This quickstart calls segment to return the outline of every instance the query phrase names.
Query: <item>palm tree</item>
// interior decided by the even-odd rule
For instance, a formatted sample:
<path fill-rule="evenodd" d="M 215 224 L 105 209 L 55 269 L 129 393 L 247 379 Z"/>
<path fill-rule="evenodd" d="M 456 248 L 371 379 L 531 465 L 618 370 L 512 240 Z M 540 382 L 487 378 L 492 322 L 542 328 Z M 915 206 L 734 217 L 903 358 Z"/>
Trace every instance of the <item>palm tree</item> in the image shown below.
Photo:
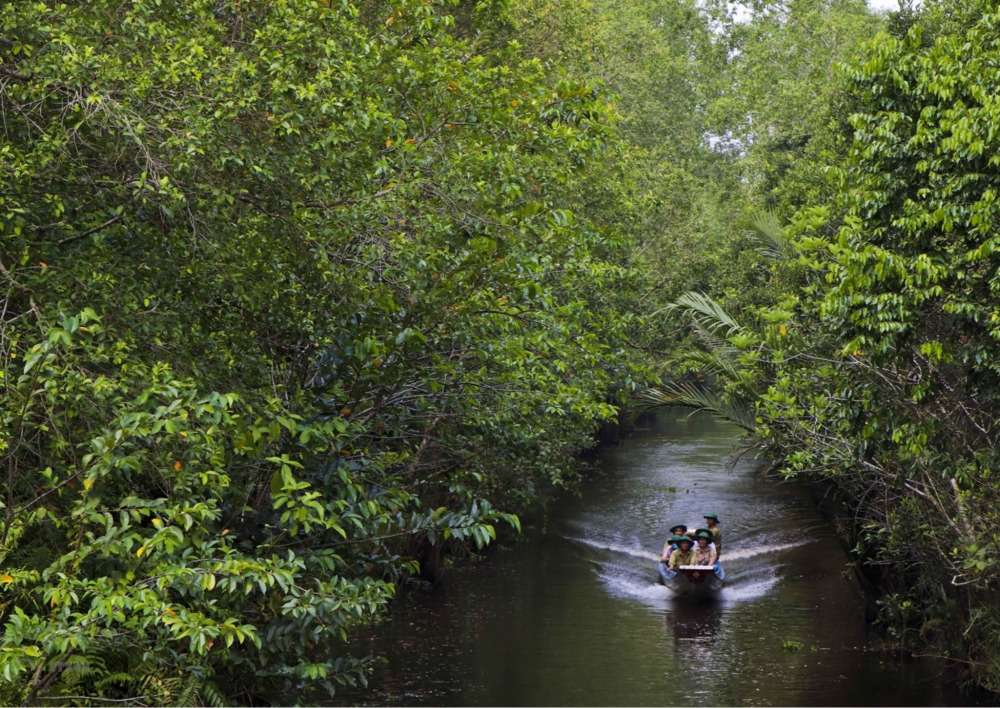
<path fill-rule="evenodd" d="M 682 295 L 662 310 L 676 313 L 687 322 L 699 347 L 686 355 L 689 361 L 698 364 L 703 376 L 698 380 L 671 381 L 645 391 L 641 397 L 651 405 L 678 405 L 706 412 L 735 424 L 751 433 L 756 428 L 753 401 L 739 399 L 723 393 L 724 383 L 735 381 L 738 375 L 740 350 L 729 342 L 733 336 L 747 333 L 746 329 L 716 301 L 705 293 L 692 291 Z M 757 244 L 757 250 L 763 258 L 778 261 L 794 256 L 794 248 L 784 235 L 784 230 L 777 216 L 771 212 L 762 212 L 749 221 L 751 233 Z"/>
<path fill-rule="evenodd" d="M 699 364 L 705 379 L 697 381 L 693 380 L 673 381 L 646 390 L 641 397 L 653 406 L 676 405 L 706 412 L 733 423 L 750 432 L 754 429 L 753 405 L 731 400 L 720 392 L 717 383 L 722 379 L 733 380 L 737 377 L 739 350 L 728 342 L 728 338 L 744 331 L 743 327 L 717 302 L 704 293 L 688 292 L 666 307 L 667 310 L 677 312 L 690 326 L 700 347 L 689 354 L 688 358 Z"/>

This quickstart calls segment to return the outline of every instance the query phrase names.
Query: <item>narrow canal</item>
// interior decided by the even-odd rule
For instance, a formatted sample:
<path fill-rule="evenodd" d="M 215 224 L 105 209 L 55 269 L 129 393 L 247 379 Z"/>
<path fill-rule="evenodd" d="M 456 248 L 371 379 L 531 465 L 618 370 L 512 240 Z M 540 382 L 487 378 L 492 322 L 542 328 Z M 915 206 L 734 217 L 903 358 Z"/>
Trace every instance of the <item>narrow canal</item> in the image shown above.
<path fill-rule="evenodd" d="M 942 679 L 943 668 L 935 663 L 893 660 L 875 650 L 877 639 L 866 632 L 863 599 L 846 569 L 847 557 L 807 494 L 799 487 L 760 478 L 752 461 L 738 459 L 739 431 L 706 417 L 669 412 L 601 458 L 602 471 L 575 497 L 556 502 L 531 539 L 477 566 L 452 569 L 444 586 L 430 593 L 406 593 L 389 620 L 356 648 L 388 657 L 367 694 L 342 697 L 379 704 L 558 705 L 772 705 L 930 705 L 960 701 Z M 677 599 L 655 582 L 654 560 L 672 522 L 699 523 L 706 511 L 717 511 L 723 522 L 727 584 L 717 601 L 703 605 Z"/>

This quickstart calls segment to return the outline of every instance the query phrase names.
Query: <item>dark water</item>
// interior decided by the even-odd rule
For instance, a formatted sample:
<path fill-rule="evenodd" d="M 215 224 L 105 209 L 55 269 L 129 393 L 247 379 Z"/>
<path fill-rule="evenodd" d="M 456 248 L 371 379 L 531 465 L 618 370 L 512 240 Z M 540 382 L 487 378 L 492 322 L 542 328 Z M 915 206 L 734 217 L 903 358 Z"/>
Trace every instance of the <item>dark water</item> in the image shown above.
<path fill-rule="evenodd" d="M 356 649 L 385 655 L 389 662 L 375 677 L 371 693 L 343 696 L 340 700 L 390 704 L 552 705 L 855 705 L 932 705 L 962 701 L 942 678 L 942 666 L 929 662 L 898 662 L 876 651 L 876 638 L 866 635 L 862 597 L 846 571 L 846 556 L 803 489 L 760 478 L 752 461 L 734 461 L 738 432 L 708 418 L 669 413 L 603 457 L 603 473 L 585 487 L 581 496 L 555 503 L 537 538 L 500 553 L 480 565 L 452 570 L 444 587 L 430 593 L 407 593 L 388 621 Z M 722 517 L 727 584 L 718 600 L 705 605 L 673 598 L 655 582 L 654 560 L 670 525 L 676 522 L 697 523 L 708 510 Z"/>

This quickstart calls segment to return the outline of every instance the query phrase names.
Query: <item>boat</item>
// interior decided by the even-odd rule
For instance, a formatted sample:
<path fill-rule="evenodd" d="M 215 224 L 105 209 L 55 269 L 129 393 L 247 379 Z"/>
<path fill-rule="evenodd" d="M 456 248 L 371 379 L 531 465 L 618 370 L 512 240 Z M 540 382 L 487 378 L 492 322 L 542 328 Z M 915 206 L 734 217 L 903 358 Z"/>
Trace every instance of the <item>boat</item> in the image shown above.
<path fill-rule="evenodd" d="M 672 590 L 675 595 L 693 597 L 713 597 L 722 589 L 725 579 L 725 570 L 717 563 L 713 566 L 682 565 L 676 570 L 670 569 L 665 561 L 660 561 L 657 566 L 661 584 Z"/>

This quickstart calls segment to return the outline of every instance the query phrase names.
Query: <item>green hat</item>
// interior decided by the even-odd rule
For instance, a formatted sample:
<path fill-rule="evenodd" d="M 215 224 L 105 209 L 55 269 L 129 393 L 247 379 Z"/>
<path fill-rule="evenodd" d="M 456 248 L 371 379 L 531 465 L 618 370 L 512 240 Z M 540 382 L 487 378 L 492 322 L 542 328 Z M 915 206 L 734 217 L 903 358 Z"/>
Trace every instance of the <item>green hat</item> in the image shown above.
<path fill-rule="evenodd" d="M 713 513 L 707 513 L 703 515 L 703 518 L 708 519 L 715 520 L 713 521 L 719 522 L 719 518 L 717 514 Z"/>
<path fill-rule="evenodd" d="M 687 530 L 687 526 L 684 524 L 676 524 L 669 529 L 672 534 L 684 534 Z M 681 528 L 680 532 L 676 531 Z"/>
<path fill-rule="evenodd" d="M 675 535 L 670 538 L 670 542 L 673 543 L 679 544 L 683 542 L 692 543 L 691 539 L 689 537 L 681 535 Z"/>
<path fill-rule="evenodd" d="M 710 542 L 714 539 L 711 533 L 708 529 L 701 528 L 703 529 L 698 529 L 695 533 L 695 538 L 698 539 L 704 538 Z"/>

